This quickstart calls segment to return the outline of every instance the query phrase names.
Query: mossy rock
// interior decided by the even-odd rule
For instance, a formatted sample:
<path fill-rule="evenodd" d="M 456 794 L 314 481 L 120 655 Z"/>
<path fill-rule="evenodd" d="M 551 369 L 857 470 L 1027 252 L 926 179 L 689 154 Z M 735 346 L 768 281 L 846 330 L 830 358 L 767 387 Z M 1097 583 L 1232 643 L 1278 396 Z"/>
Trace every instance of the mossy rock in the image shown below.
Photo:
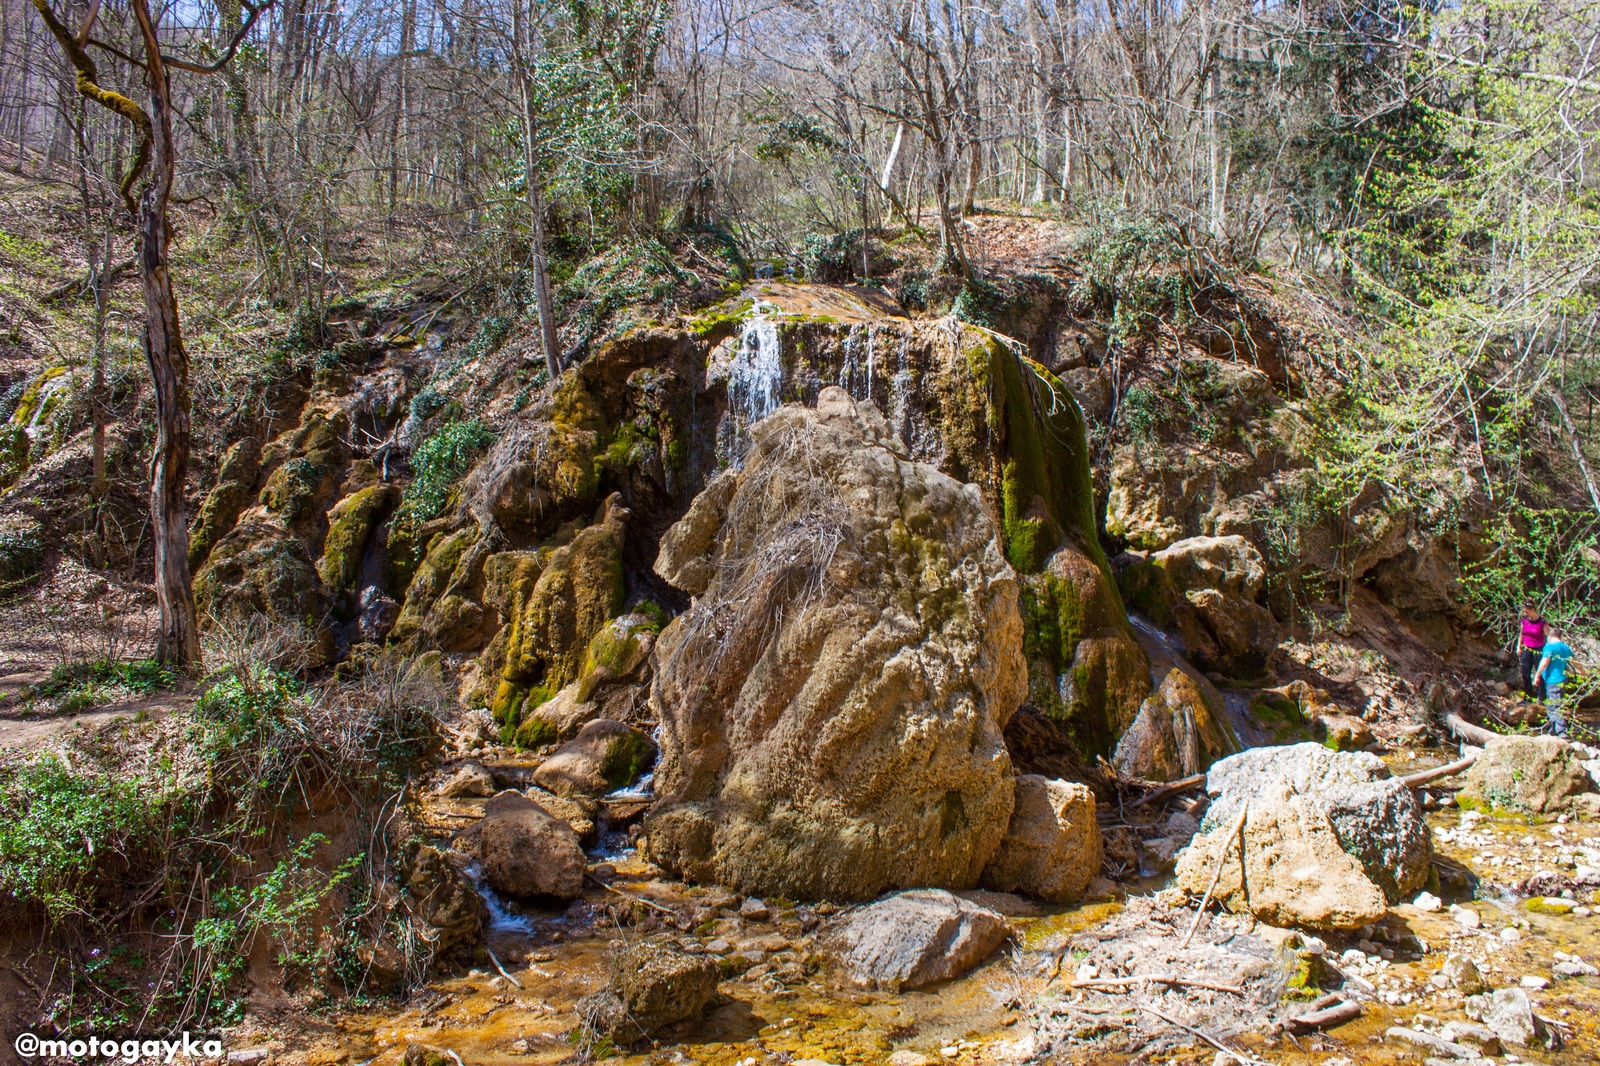
<path fill-rule="evenodd" d="M 603 507 L 596 523 L 578 532 L 570 544 L 552 551 L 532 587 L 515 598 L 505 649 L 504 680 L 525 685 L 538 684 L 553 693 L 580 675 L 589 645 L 608 622 L 621 611 L 625 591 L 622 556 L 627 511 L 614 495 Z"/>
<path fill-rule="evenodd" d="M 194 579 L 195 600 L 202 620 L 239 620 L 260 616 L 278 624 L 307 630 L 316 640 L 313 665 L 322 665 L 332 653 L 331 636 L 321 624 L 320 586 L 316 569 L 303 542 L 279 526 L 268 521 L 250 521 L 237 526 L 219 541 Z"/>
<path fill-rule="evenodd" d="M 390 643 L 403 644 L 412 641 L 421 633 L 430 611 L 452 582 L 453 576 L 464 555 L 479 539 L 477 526 L 469 526 L 454 533 L 439 533 L 432 538 L 425 556 L 408 586 L 399 616 L 389 636 Z"/>
<path fill-rule="evenodd" d="M 197 572 L 219 540 L 233 529 L 244 509 L 249 505 L 260 468 L 261 446 L 254 438 L 248 437 L 236 442 L 226 451 L 220 464 L 216 483 L 206 495 L 190 533 L 190 566 L 192 572 Z"/>
<path fill-rule="evenodd" d="M 348 429 L 348 417 L 342 409 L 329 405 L 311 406 L 304 412 L 300 426 L 277 438 L 262 449 L 261 466 L 270 472 L 259 496 L 259 503 L 291 526 L 320 523 L 328 506 L 336 499 L 350 458 L 349 448 L 344 439 Z"/>
<path fill-rule="evenodd" d="M 399 504 L 400 491 L 392 485 L 379 483 L 360 488 L 337 503 L 328 513 L 328 528 L 317 570 L 324 584 L 332 593 L 353 593 L 360 577 L 363 559 L 374 528 Z"/>

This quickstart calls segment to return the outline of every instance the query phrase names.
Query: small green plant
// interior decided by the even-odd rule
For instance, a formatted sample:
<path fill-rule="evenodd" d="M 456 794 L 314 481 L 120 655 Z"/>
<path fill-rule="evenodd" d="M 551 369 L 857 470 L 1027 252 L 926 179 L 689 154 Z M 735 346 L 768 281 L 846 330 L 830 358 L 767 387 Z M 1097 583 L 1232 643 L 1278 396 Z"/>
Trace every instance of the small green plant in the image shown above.
<path fill-rule="evenodd" d="M 425 521 L 437 515 L 445 506 L 453 483 L 467 472 L 473 462 L 494 439 L 493 433 L 480 422 L 475 420 L 449 422 L 418 446 L 412 457 L 413 479 L 406 489 L 400 511 L 401 516 L 413 522 Z"/>

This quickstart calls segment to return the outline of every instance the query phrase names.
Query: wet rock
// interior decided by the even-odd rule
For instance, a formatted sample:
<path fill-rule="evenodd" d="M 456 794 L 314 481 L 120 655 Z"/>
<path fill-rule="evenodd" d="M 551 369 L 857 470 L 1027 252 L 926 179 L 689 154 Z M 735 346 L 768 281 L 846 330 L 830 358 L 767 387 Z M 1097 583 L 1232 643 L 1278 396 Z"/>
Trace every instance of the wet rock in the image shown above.
<path fill-rule="evenodd" d="M 474 796 L 482 797 L 493 795 L 496 791 L 494 777 L 488 770 L 479 764 L 470 762 L 461 766 L 439 789 L 439 794 L 445 797 L 456 798 Z"/>
<path fill-rule="evenodd" d="M 1241 535 L 1214 537 L 1200 536 L 1178 541 L 1125 568 L 1118 576 L 1125 600 L 1160 625 L 1178 630 L 1191 659 L 1201 666 L 1243 675 L 1259 670 L 1277 640 L 1277 628 L 1271 612 L 1257 602 L 1263 591 L 1266 573 L 1261 553 Z"/>
<path fill-rule="evenodd" d="M 487 908 L 482 898 L 461 870 L 446 852 L 432 845 L 418 845 L 403 852 L 399 865 L 400 887 L 413 914 L 431 928 L 435 954 L 444 954 L 459 945 L 474 943 L 487 919 Z"/>
<path fill-rule="evenodd" d="M 376 586 L 367 586 L 362 592 L 359 599 L 357 621 L 357 639 L 362 642 L 377 644 L 382 642 L 391 631 L 400 613 L 400 605 Z"/>
<path fill-rule="evenodd" d="M 1220 696 L 1208 682 L 1174 663 L 1161 667 L 1162 678 L 1155 692 L 1143 702 L 1137 718 L 1118 741 L 1112 762 L 1123 775 L 1150 781 L 1168 781 L 1196 774 L 1216 759 L 1237 749 L 1238 743 L 1226 723 Z"/>
<path fill-rule="evenodd" d="M 587 723 L 574 739 L 561 747 L 534 772 L 534 781 L 546 790 L 561 796 L 587 795 L 599 796 L 630 784 L 655 763 L 656 752 L 654 743 L 641 732 L 622 723 L 606 720 Z"/>
<path fill-rule="evenodd" d="M 1479 1021 L 1504 1043 L 1524 1048 L 1544 1036 L 1544 1025 L 1537 1019 L 1527 992 L 1520 988 L 1503 988 L 1492 992 L 1468 997 L 1463 1007 L 1468 1018 Z"/>
<path fill-rule="evenodd" d="M 1350 751 L 1364 749 L 1374 743 L 1374 735 L 1369 727 L 1361 718 L 1343 714 L 1327 714 L 1316 719 L 1314 723 L 1320 728 L 1328 746 L 1339 751 Z"/>
<path fill-rule="evenodd" d="M 722 473 L 664 540 L 657 573 L 682 588 L 704 588 L 692 608 L 669 624 L 657 641 L 651 701 L 661 720 L 662 754 L 655 785 L 661 800 L 647 822 L 651 859 L 681 877 L 796 898 L 869 898 L 892 884 L 973 886 L 1012 816 L 1012 774 L 1001 730 L 1022 699 L 1026 678 L 1015 576 L 1004 559 L 979 489 L 905 458 L 905 450 L 875 408 L 829 386 L 814 409 L 788 405 L 756 424 L 743 468 Z"/>
<path fill-rule="evenodd" d="M 526 739 L 570 740 L 587 722 L 604 718 L 620 719 L 631 714 L 643 697 L 643 686 L 648 676 L 647 666 L 658 626 L 654 619 L 634 612 L 612 620 L 590 642 L 579 677 L 535 709 L 525 709 L 519 732 Z"/>
<path fill-rule="evenodd" d="M 1355 928 L 1378 921 L 1392 904 L 1410 896 L 1426 882 L 1432 852 L 1430 833 L 1414 795 L 1375 755 L 1334 752 L 1312 743 L 1286 747 L 1253 749 L 1220 761 L 1208 773 L 1207 790 L 1214 798 L 1203 824 L 1206 833 L 1181 855 L 1177 869 L 1179 886 L 1196 895 L 1204 892 L 1220 860 L 1223 868 L 1215 893 L 1231 910 L 1247 910 L 1268 924 L 1325 928 Z M 1229 840 L 1242 810 L 1247 810 L 1240 839 Z"/>
<path fill-rule="evenodd" d="M 486 878 L 494 890 L 510 897 L 572 899 L 581 895 L 586 862 L 576 831 L 517 791 L 505 791 L 488 800 L 478 834 L 479 854 Z"/>
<path fill-rule="evenodd" d="M 326 588 L 333 593 L 352 593 L 360 576 L 367 546 L 373 531 L 383 519 L 400 501 L 400 490 L 394 486 L 380 483 L 359 489 L 335 504 L 327 514 L 328 528 L 317 570 Z"/>
<path fill-rule="evenodd" d="M 766 922 L 770 917 L 771 913 L 770 909 L 764 901 L 755 897 L 749 897 L 741 903 L 738 911 L 739 917 L 745 920 L 756 922 Z"/>
<path fill-rule="evenodd" d="M 1047 779 L 1037 775 L 1023 775 L 1015 778 L 1015 802 L 1006 834 L 982 876 L 982 886 L 1001 892 L 1019 892 L 1051 902 L 1067 902 L 1078 899 L 1103 864 L 1102 841 L 1095 815 L 1095 796 L 1087 785 Z"/>
<path fill-rule="evenodd" d="M 1579 796 L 1594 792 L 1594 784 L 1569 745 L 1553 737 L 1516 737 L 1500 737 L 1490 741 L 1466 775 L 1463 788 L 1457 795 L 1457 804 L 1468 809 L 1499 809 L 1522 814 L 1552 815 L 1570 808 Z"/>
<path fill-rule="evenodd" d="M 1010 930 L 1002 916 L 942 890 L 912 890 L 892 895 L 851 915 L 834 937 L 830 947 L 852 981 L 859 985 L 896 991 L 919 988 L 959 976 L 983 961 L 1007 939 Z"/>
<path fill-rule="evenodd" d="M 497 679 L 490 705 L 496 718 L 512 730 L 525 722 L 535 709 L 581 675 L 588 646 L 623 606 L 625 590 L 621 555 L 630 513 L 615 493 L 602 506 L 593 524 L 579 531 L 569 544 L 550 553 L 542 564 L 520 552 L 503 571 L 505 614 L 509 621 L 484 651 L 481 668 L 484 679 Z M 531 735 L 517 737 L 527 748 L 557 738 L 556 732 L 538 729 Z"/>
<path fill-rule="evenodd" d="M 720 974 L 716 960 L 703 955 L 691 954 L 667 940 L 638 942 L 617 952 L 611 957 L 609 985 L 579 1001 L 576 1009 L 585 1030 L 625 1044 L 646 1039 L 667 1026 L 697 1018 L 715 993 Z"/>
<path fill-rule="evenodd" d="M 525 795 L 548 813 L 566 822 L 583 841 L 590 841 L 594 836 L 599 808 L 598 802 L 584 795 L 561 796 L 534 785 L 524 790 Z"/>

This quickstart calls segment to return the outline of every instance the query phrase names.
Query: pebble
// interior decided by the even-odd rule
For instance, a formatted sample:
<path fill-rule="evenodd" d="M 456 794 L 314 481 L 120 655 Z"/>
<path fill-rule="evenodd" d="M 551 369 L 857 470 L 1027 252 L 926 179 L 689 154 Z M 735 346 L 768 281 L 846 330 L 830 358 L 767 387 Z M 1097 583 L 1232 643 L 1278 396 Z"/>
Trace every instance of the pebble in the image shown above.
<path fill-rule="evenodd" d="M 1412 903 L 1416 908 L 1425 912 L 1433 913 L 1442 909 L 1442 902 L 1440 898 L 1428 892 L 1424 891 L 1417 896 Z"/>
<path fill-rule="evenodd" d="M 1456 906 L 1451 908 L 1452 915 L 1457 923 L 1465 929 L 1477 929 L 1481 927 L 1482 920 L 1478 912 L 1470 908 Z"/>
<path fill-rule="evenodd" d="M 1520 986 L 1526 989 L 1533 990 L 1541 990 L 1547 988 L 1550 983 L 1548 979 L 1538 975 L 1523 975 L 1519 981 Z"/>
<path fill-rule="evenodd" d="M 1587 907 L 1581 906 L 1573 907 L 1572 915 L 1576 917 L 1587 917 L 1591 915 L 1592 911 Z"/>
<path fill-rule="evenodd" d="M 1522 931 L 1514 927 L 1506 927 L 1501 930 L 1498 938 L 1507 943 L 1513 943 L 1522 940 Z"/>
<path fill-rule="evenodd" d="M 769 907 L 760 899 L 756 897 L 749 897 L 741 904 L 738 913 L 742 919 L 757 922 L 765 922 L 770 916 L 771 912 Z"/>

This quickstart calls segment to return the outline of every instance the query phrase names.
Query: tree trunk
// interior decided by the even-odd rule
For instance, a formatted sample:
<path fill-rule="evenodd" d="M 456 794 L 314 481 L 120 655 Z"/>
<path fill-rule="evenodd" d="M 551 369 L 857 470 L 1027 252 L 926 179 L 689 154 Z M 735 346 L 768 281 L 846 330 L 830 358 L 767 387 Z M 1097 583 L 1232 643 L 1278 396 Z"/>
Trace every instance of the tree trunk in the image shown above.
<path fill-rule="evenodd" d="M 155 452 L 151 464 L 150 505 L 159 624 L 156 658 L 181 667 L 199 667 L 201 659 L 189 568 L 185 489 L 190 447 L 190 415 L 189 368 L 181 333 L 178 308 L 170 274 L 168 209 L 175 172 L 172 102 L 168 72 L 159 50 L 159 39 L 146 0 L 130 2 L 145 44 L 146 78 L 153 143 L 149 180 L 138 205 L 139 263 L 146 314 L 144 346 L 155 392 L 157 425 Z"/>
<path fill-rule="evenodd" d="M 521 80 L 523 114 L 526 194 L 531 218 L 531 253 L 535 293 L 542 343 L 550 379 L 553 384 L 561 371 L 561 357 L 555 323 L 549 273 L 537 142 L 537 124 L 534 116 L 531 88 L 528 83 L 528 76 L 525 71 Z"/>

